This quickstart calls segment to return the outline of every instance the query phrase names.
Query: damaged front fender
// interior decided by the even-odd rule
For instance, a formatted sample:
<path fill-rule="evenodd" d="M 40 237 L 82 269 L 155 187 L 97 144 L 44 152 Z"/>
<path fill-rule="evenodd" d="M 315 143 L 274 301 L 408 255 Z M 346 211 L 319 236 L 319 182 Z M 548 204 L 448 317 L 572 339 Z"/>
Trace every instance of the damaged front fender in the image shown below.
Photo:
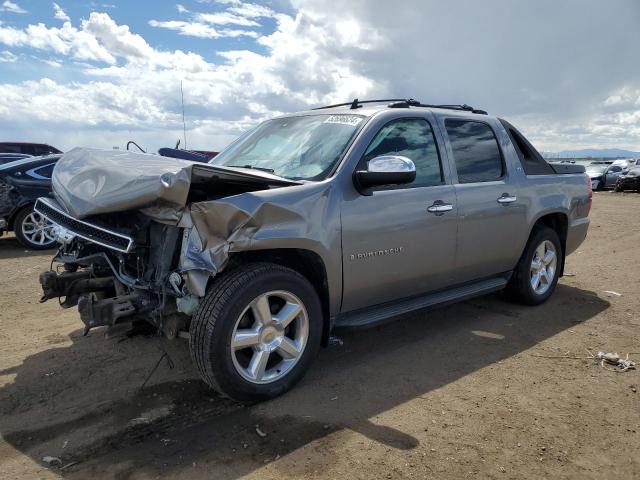
<path fill-rule="evenodd" d="M 188 273 L 188 284 L 191 291 L 200 296 L 204 295 L 208 279 L 224 268 L 231 255 L 241 252 L 280 249 L 293 249 L 309 251 L 318 255 L 325 265 L 331 303 L 338 309 L 341 289 L 341 266 L 338 262 L 342 255 L 330 252 L 340 252 L 340 227 L 339 206 L 329 182 L 304 184 L 292 189 L 269 190 L 245 193 L 212 201 L 198 202 L 191 205 L 189 215 L 192 228 L 187 230 L 184 238 L 180 266 L 181 270 Z"/>

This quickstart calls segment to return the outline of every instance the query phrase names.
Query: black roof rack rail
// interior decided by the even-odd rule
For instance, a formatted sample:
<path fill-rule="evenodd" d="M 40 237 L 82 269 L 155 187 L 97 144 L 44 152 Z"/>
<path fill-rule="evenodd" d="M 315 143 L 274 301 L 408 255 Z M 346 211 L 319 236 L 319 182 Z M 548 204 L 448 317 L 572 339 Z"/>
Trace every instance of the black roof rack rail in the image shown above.
<path fill-rule="evenodd" d="M 354 109 L 361 108 L 362 104 L 375 103 L 395 102 L 402 101 L 406 101 L 406 99 L 389 99 L 371 100 L 367 100 L 359 101 L 357 98 L 350 102 L 336 104 L 313 108 L 312 110 L 326 109 L 344 106 L 350 106 L 350 109 Z"/>
<path fill-rule="evenodd" d="M 312 110 L 319 110 L 345 106 L 349 106 L 353 110 L 360 108 L 365 104 L 372 103 L 380 103 L 391 102 L 388 106 L 391 108 L 399 108 L 420 107 L 466 111 L 477 114 L 487 115 L 486 110 L 476 109 L 466 104 L 459 105 L 455 104 L 447 105 L 424 104 L 417 100 L 411 98 L 409 99 L 396 99 L 361 100 L 356 98 L 350 102 L 343 103 L 313 108 Z"/>

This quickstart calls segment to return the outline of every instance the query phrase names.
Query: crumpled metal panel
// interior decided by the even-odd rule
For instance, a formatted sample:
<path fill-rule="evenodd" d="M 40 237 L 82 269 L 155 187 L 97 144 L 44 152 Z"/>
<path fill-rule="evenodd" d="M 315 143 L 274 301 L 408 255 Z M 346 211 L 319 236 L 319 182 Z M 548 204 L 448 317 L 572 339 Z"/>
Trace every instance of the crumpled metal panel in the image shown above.
<path fill-rule="evenodd" d="M 316 253 L 325 261 L 331 257 L 330 250 L 339 248 L 339 216 L 334 213 L 340 210 L 334 195 L 332 198 L 330 184 L 320 183 L 301 186 L 294 189 L 269 190 L 245 193 L 213 201 L 195 203 L 191 205 L 189 214 L 193 227 L 184 238 L 180 266 L 182 272 L 195 272 L 188 275 L 188 286 L 193 293 L 202 297 L 209 276 L 223 269 L 232 253 L 253 250 L 292 248 L 305 249 Z M 201 272 L 208 272 L 204 277 Z"/>
<path fill-rule="evenodd" d="M 65 154 L 58 162 L 53 172 L 52 183 L 56 198 L 63 207 L 74 217 L 81 219 L 94 215 L 122 211 L 144 209 L 153 218 L 164 223 L 177 224 L 184 210 L 191 185 L 195 181 L 243 181 L 260 185 L 292 185 L 300 182 L 290 181 L 263 172 L 215 166 L 191 161 L 140 153 L 80 148 L 76 148 Z"/>
<path fill-rule="evenodd" d="M 52 185 L 56 198 L 69 213 L 79 219 L 98 214 L 139 209 L 159 202 L 177 212 L 184 208 L 190 185 L 192 162 L 139 153 L 77 148 L 67 153 L 58 161 L 52 176 Z"/>

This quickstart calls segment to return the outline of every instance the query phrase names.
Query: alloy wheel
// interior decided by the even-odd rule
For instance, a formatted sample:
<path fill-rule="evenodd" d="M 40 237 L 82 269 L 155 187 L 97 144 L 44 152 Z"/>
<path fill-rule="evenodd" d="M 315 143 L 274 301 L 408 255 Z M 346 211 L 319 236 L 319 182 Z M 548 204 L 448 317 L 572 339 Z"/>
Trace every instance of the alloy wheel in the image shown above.
<path fill-rule="evenodd" d="M 274 382 L 286 376 L 300 359 L 304 351 L 309 336 L 309 317 L 302 301 L 290 292 L 280 290 L 264 293 L 257 297 L 246 307 L 237 320 L 231 338 L 231 355 L 236 371 L 246 380 L 252 383 L 263 384 Z"/>
<path fill-rule="evenodd" d="M 54 243 L 55 239 L 52 232 L 53 225 L 47 219 L 37 212 L 34 211 L 25 217 L 20 228 L 23 236 L 31 243 L 35 245 L 43 246 L 50 243 Z"/>
<path fill-rule="evenodd" d="M 530 283 L 534 292 L 539 295 L 543 295 L 551 286 L 555 277 L 557 265 L 557 252 L 553 243 L 548 240 L 544 240 L 535 250 L 531 264 L 530 273 Z"/>

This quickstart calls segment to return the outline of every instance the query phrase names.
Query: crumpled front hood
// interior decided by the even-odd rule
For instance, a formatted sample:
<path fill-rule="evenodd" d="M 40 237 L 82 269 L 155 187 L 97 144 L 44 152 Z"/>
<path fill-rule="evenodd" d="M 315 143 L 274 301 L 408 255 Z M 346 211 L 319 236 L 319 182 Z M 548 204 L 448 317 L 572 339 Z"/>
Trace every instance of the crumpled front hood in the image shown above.
<path fill-rule="evenodd" d="M 59 203 L 73 216 L 80 219 L 93 215 L 137 209 L 156 208 L 163 210 L 163 219 L 169 218 L 177 222 L 186 205 L 191 183 L 214 181 L 228 183 L 256 184 L 255 187 L 296 185 L 301 182 L 287 180 L 264 172 L 218 166 L 148 154 L 92 149 L 76 148 L 65 154 L 58 162 L 53 172 L 52 183 L 54 194 Z"/>

